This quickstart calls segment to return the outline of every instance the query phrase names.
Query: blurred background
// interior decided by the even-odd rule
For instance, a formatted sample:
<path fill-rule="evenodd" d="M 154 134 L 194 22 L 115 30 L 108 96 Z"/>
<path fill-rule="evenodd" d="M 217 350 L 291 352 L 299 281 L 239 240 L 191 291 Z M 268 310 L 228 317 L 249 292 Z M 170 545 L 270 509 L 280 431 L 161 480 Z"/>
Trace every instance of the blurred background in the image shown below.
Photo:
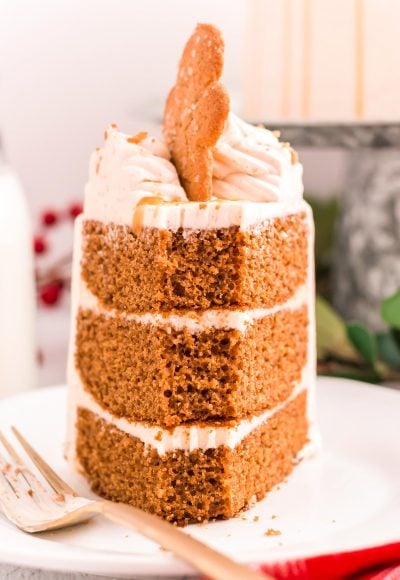
<path fill-rule="evenodd" d="M 244 112 L 246 83 L 251 84 L 246 66 L 258 66 L 247 52 L 252 50 L 251 19 L 258 6 L 250 0 L 169 0 L 165 2 L 158 0 L 56 0 L 0 0 L 0 128 L 8 159 L 23 179 L 32 211 L 37 212 L 46 204 L 57 205 L 81 197 L 86 178 L 89 154 L 102 140 L 104 127 L 112 121 L 131 134 L 144 128 L 158 132 L 166 95 L 175 78 L 178 60 L 184 44 L 197 22 L 212 22 L 222 30 L 226 45 L 224 79 L 232 95 L 233 107 L 239 115 Z M 341 189 L 344 169 L 343 155 L 334 152 L 319 158 L 319 169 L 304 156 L 306 181 L 309 189 L 328 193 Z M 255 117 L 265 115 L 265 106 L 250 112 Z M 281 39 L 273 52 L 280 52 L 283 44 Z"/>
<path fill-rule="evenodd" d="M 64 382 L 68 332 L 69 282 L 73 219 L 81 208 L 90 152 L 101 143 L 104 127 L 112 121 L 129 134 L 144 129 L 158 134 L 166 95 L 173 82 L 181 49 L 197 22 L 212 22 L 222 30 L 226 45 L 225 82 L 232 96 L 232 109 L 246 119 L 276 128 L 299 150 L 304 169 L 306 195 L 314 207 L 317 229 L 318 318 L 320 371 L 375 381 L 397 381 L 400 370 L 400 257 L 400 51 L 398 35 L 400 4 L 397 0 L 265 0 L 146 0 L 0 0 L 0 130 L 3 164 L 12 180 L 0 177 L 0 251 L 7 256 L 18 251 L 11 244 L 16 232 L 21 248 L 28 231 L 33 249 L 37 300 L 29 306 L 25 291 L 18 295 L 20 285 L 27 289 L 30 283 L 22 271 L 30 272 L 31 262 L 26 253 L 12 263 L 10 271 L 0 270 L 0 298 L 8 307 L 0 316 L 12 325 L 11 304 L 19 299 L 32 314 L 34 328 L 25 330 L 23 316 L 17 340 L 29 342 L 30 332 L 35 338 L 36 383 L 42 385 Z M 0 345 L 7 343 L 0 366 L 4 367 L 16 351 L 4 323 Z M 28 215 L 17 223 L 16 212 L 23 214 L 26 201 Z"/>

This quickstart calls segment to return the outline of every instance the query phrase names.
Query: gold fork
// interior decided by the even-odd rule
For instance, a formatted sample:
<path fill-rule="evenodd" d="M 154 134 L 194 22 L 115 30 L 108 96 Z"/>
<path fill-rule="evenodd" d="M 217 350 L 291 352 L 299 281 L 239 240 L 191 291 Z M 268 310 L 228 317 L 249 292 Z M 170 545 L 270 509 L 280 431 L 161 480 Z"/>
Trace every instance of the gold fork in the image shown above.
<path fill-rule="evenodd" d="M 165 549 L 172 552 L 202 573 L 217 580 L 265 580 L 271 577 L 249 569 L 190 536 L 171 524 L 154 515 L 133 507 L 104 500 L 93 501 L 80 496 L 65 482 L 60 478 L 19 432 L 16 428 L 12 427 L 12 431 L 27 454 L 49 485 L 45 487 L 34 474 L 28 469 L 15 449 L 0 431 L 0 441 L 8 455 L 9 461 L 0 452 L 0 504 L 6 517 L 22 530 L 32 533 L 66 527 L 85 521 L 100 514 L 117 523 L 132 529 L 157 543 Z"/>

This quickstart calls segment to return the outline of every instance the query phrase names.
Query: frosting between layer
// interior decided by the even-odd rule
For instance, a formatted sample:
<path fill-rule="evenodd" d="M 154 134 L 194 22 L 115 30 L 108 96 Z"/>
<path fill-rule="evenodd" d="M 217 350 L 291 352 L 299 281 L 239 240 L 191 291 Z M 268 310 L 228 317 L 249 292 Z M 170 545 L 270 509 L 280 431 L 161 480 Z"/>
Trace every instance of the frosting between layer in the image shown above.
<path fill-rule="evenodd" d="M 190 333 L 197 333 L 209 328 L 225 328 L 234 329 L 244 333 L 249 325 L 258 320 L 284 310 L 295 310 L 306 304 L 308 295 L 306 283 L 300 287 L 292 297 L 284 303 L 270 308 L 259 308 L 246 310 L 228 309 L 211 309 L 198 313 L 191 311 L 184 314 L 172 314 L 152 313 L 134 314 L 121 312 L 103 307 L 98 300 L 88 288 L 85 282 L 81 280 L 81 286 L 79 302 L 80 307 L 108 317 L 119 317 L 139 323 L 151 325 L 160 325 L 178 330 L 186 329 Z"/>
<path fill-rule="evenodd" d="M 76 321 L 76 315 L 80 303 L 81 293 L 80 263 L 81 259 L 81 235 L 83 216 L 79 216 L 75 224 L 74 247 L 71 327 L 68 366 L 69 399 L 68 404 L 68 437 L 66 448 L 69 461 L 79 471 L 79 462 L 76 456 L 76 410 L 79 405 L 86 407 L 111 422 L 120 428 L 132 428 L 132 423 L 122 419 L 116 419 L 110 414 L 103 410 L 83 388 L 74 364 Z M 224 435 L 211 426 L 211 430 L 207 435 L 207 427 L 200 432 L 195 431 L 196 425 L 189 427 L 180 426 L 181 432 L 174 431 L 176 437 L 171 438 L 171 432 L 153 426 L 149 432 L 147 425 L 136 423 L 136 437 L 140 434 L 146 444 L 153 445 L 160 452 L 164 449 L 174 450 L 179 443 L 179 433 L 183 438 L 180 444 L 187 450 L 194 449 L 195 441 L 202 445 L 211 445 L 224 444 L 228 446 L 235 445 L 276 411 L 276 408 L 253 418 L 236 427 Z M 313 239 L 312 214 L 309 206 L 305 204 L 308 222 L 310 227 L 309 242 L 309 264 L 308 279 L 306 285 L 306 298 L 309 314 L 308 362 L 303 372 L 303 379 L 292 395 L 293 397 L 304 388 L 308 390 L 307 407 L 307 417 L 309 424 L 309 438 L 312 442 L 299 455 L 299 459 L 318 450 L 320 446 L 319 434 L 315 420 L 315 355 L 314 312 L 313 289 L 314 285 L 313 262 Z M 158 440 L 160 430 L 167 438 Z M 83 300 L 89 297 L 82 295 Z M 186 433 L 181 430 L 186 428 Z M 89 300 L 95 297 L 91 295 Z"/>
<path fill-rule="evenodd" d="M 156 449 L 160 456 L 175 449 L 191 452 L 197 449 L 204 450 L 224 446 L 234 449 L 247 436 L 258 427 L 264 424 L 279 411 L 302 392 L 307 389 L 309 377 L 309 370 L 307 366 L 303 372 L 303 379 L 296 385 L 291 394 L 286 400 L 261 414 L 227 425 L 215 423 L 183 425 L 178 426 L 171 430 L 160 427 L 116 417 L 99 405 L 92 396 L 84 388 L 76 372 L 75 373 L 75 384 L 76 394 L 75 403 L 77 408 L 83 408 L 90 411 L 100 418 L 124 432 L 139 439 L 148 447 Z"/>
<path fill-rule="evenodd" d="M 287 143 L 280 142 L 276 135 L 263 127 L 250 125 L 230 112 L 225 129 L 214 149 L 213 192 L 215 197 L 232 200 L 241 200 L 261 202 L 267 202 L 278 201 L 288 203 L 301 199 L 303 194 L 302 171 L 302 165 L 297 162 L 297 158 L 294 152 Z"/>

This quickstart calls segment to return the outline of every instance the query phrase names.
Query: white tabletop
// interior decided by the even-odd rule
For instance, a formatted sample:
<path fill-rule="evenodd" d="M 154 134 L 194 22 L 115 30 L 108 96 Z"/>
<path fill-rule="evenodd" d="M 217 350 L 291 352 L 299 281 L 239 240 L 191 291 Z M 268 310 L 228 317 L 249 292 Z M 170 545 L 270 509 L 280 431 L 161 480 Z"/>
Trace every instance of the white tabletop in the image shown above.
<path fill-rule="evenodd" d="M 39 370 L 39 386 L 45 386 L 65 383 L 65 372 L 69 325 L 69 313 L 68 296 L 63 303 L 54 308 L 40 309 L 38 319 L 38 338 L 39 346 L 43 354 L 43 363 Z M 63 572 L 48 572 L 7 565 L 0 563 L 0 580 L 95 580 L 101 577 L 83 574 L 71 574 Z M 149 578 L 145 580 L 161 580 L 160 576 Z M 139 580 L 138 576 L 131 576 L 135 580 Z M 397 389 L 400 385 L 391 385 Z"/>
<path fill-rule="evenodd" d="M 21 568 L 9 565 L 0 565 L 0 578 L 3 580 L 79 580 L 99 580 L 99 577 L 84 575 L 73 575 L 64 573 L 46 572 L 24 568 Z"/>
<path fill-rule="evenodd" d="M 105 577 L 82 574 L 73 574 L 53 572 L 47 572 L 36 570 L 0 564 L 0 576 L 1 580 L 99 580 L 102 578 L 105 580 Z M 132 576 L 132 580 L 163 580 L 161 576 L 144 577 Z M 169 577 L 169 580 L 178 580 L 178 577 Z M 179 577 L 179 580 L 184 580 L 189 577 Z M 108 580 L 115 580 L 111 577 L 108 577 Z"/>

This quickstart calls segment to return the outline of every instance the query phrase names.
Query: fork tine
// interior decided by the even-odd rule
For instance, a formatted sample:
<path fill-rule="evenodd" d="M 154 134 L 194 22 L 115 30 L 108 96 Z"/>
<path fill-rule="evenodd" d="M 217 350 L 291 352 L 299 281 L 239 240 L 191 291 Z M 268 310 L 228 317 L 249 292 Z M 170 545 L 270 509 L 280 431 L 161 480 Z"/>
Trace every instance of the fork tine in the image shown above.
<path fill-rule="evenodd" d="M 73 495 L 77 496 L 76 492 L 64 481 L 60 478 L 44 460 L 32 447 L 16 428 L 13 426 L 11 428 L 14 434 L 28 455 L 41 473 L 56 493 Z"/>
<path fill-rule="evenodd" d="M 11 490 L 14 495 L 17 495 L 16 491 L 7 475 L 7 474 L 11 469 L 11 465 L 2 454 L 0 451 L 0 488 L 3 488 L 2 481 L 8 486 L 4 491 L 8 495 Z M 0 431 L 0 440 L 2 443 L 2 435 Z"/>
<path fill-rule="evenodd" d="M 21 458 L 15 449 L 6 438 L 0 430 L 0 441 L 10 456 L 18 465 L 23 466 L 24 464 Z"/>
<path fill-rule="evenodd" d="M 11 463 L 6 460 L 0 452 L 0 468 L 3 467 L 2 473 L 3 477 L 16 496 L 19 498 L 27 493 L 33 497 L 33 491 L 35 496 L 39 501 L 45 491 L 39 480 L 32 474 L 15 449 L 8 440 L 4 434 L 0 430 L 0 442 L 10 457 Z M 26 483 L 21 485 L 19 477 Z"/>
<path fill-rule="evenodd" d="M 11 460 L 15 463 L 14 470 L 16 474 L 15 468 L 18 469 L 20 474 L 26 482 L 29 487 L 31 484 L 27 475 L 27 470 L 26 466 L 17 452 L 2 432 L 0 430 L 0 442 L 4 448 L 7 452 Z M 8 476 L 9 469 L 6 469 L 3 475 L 14 492 L 18 496 L 17 490 L 13 483 Z M 0 454 L 0 461 L 3 465 L 7 465 L 5 458 Z M 13 468 L 9 463 L 7 468 Z"/>

